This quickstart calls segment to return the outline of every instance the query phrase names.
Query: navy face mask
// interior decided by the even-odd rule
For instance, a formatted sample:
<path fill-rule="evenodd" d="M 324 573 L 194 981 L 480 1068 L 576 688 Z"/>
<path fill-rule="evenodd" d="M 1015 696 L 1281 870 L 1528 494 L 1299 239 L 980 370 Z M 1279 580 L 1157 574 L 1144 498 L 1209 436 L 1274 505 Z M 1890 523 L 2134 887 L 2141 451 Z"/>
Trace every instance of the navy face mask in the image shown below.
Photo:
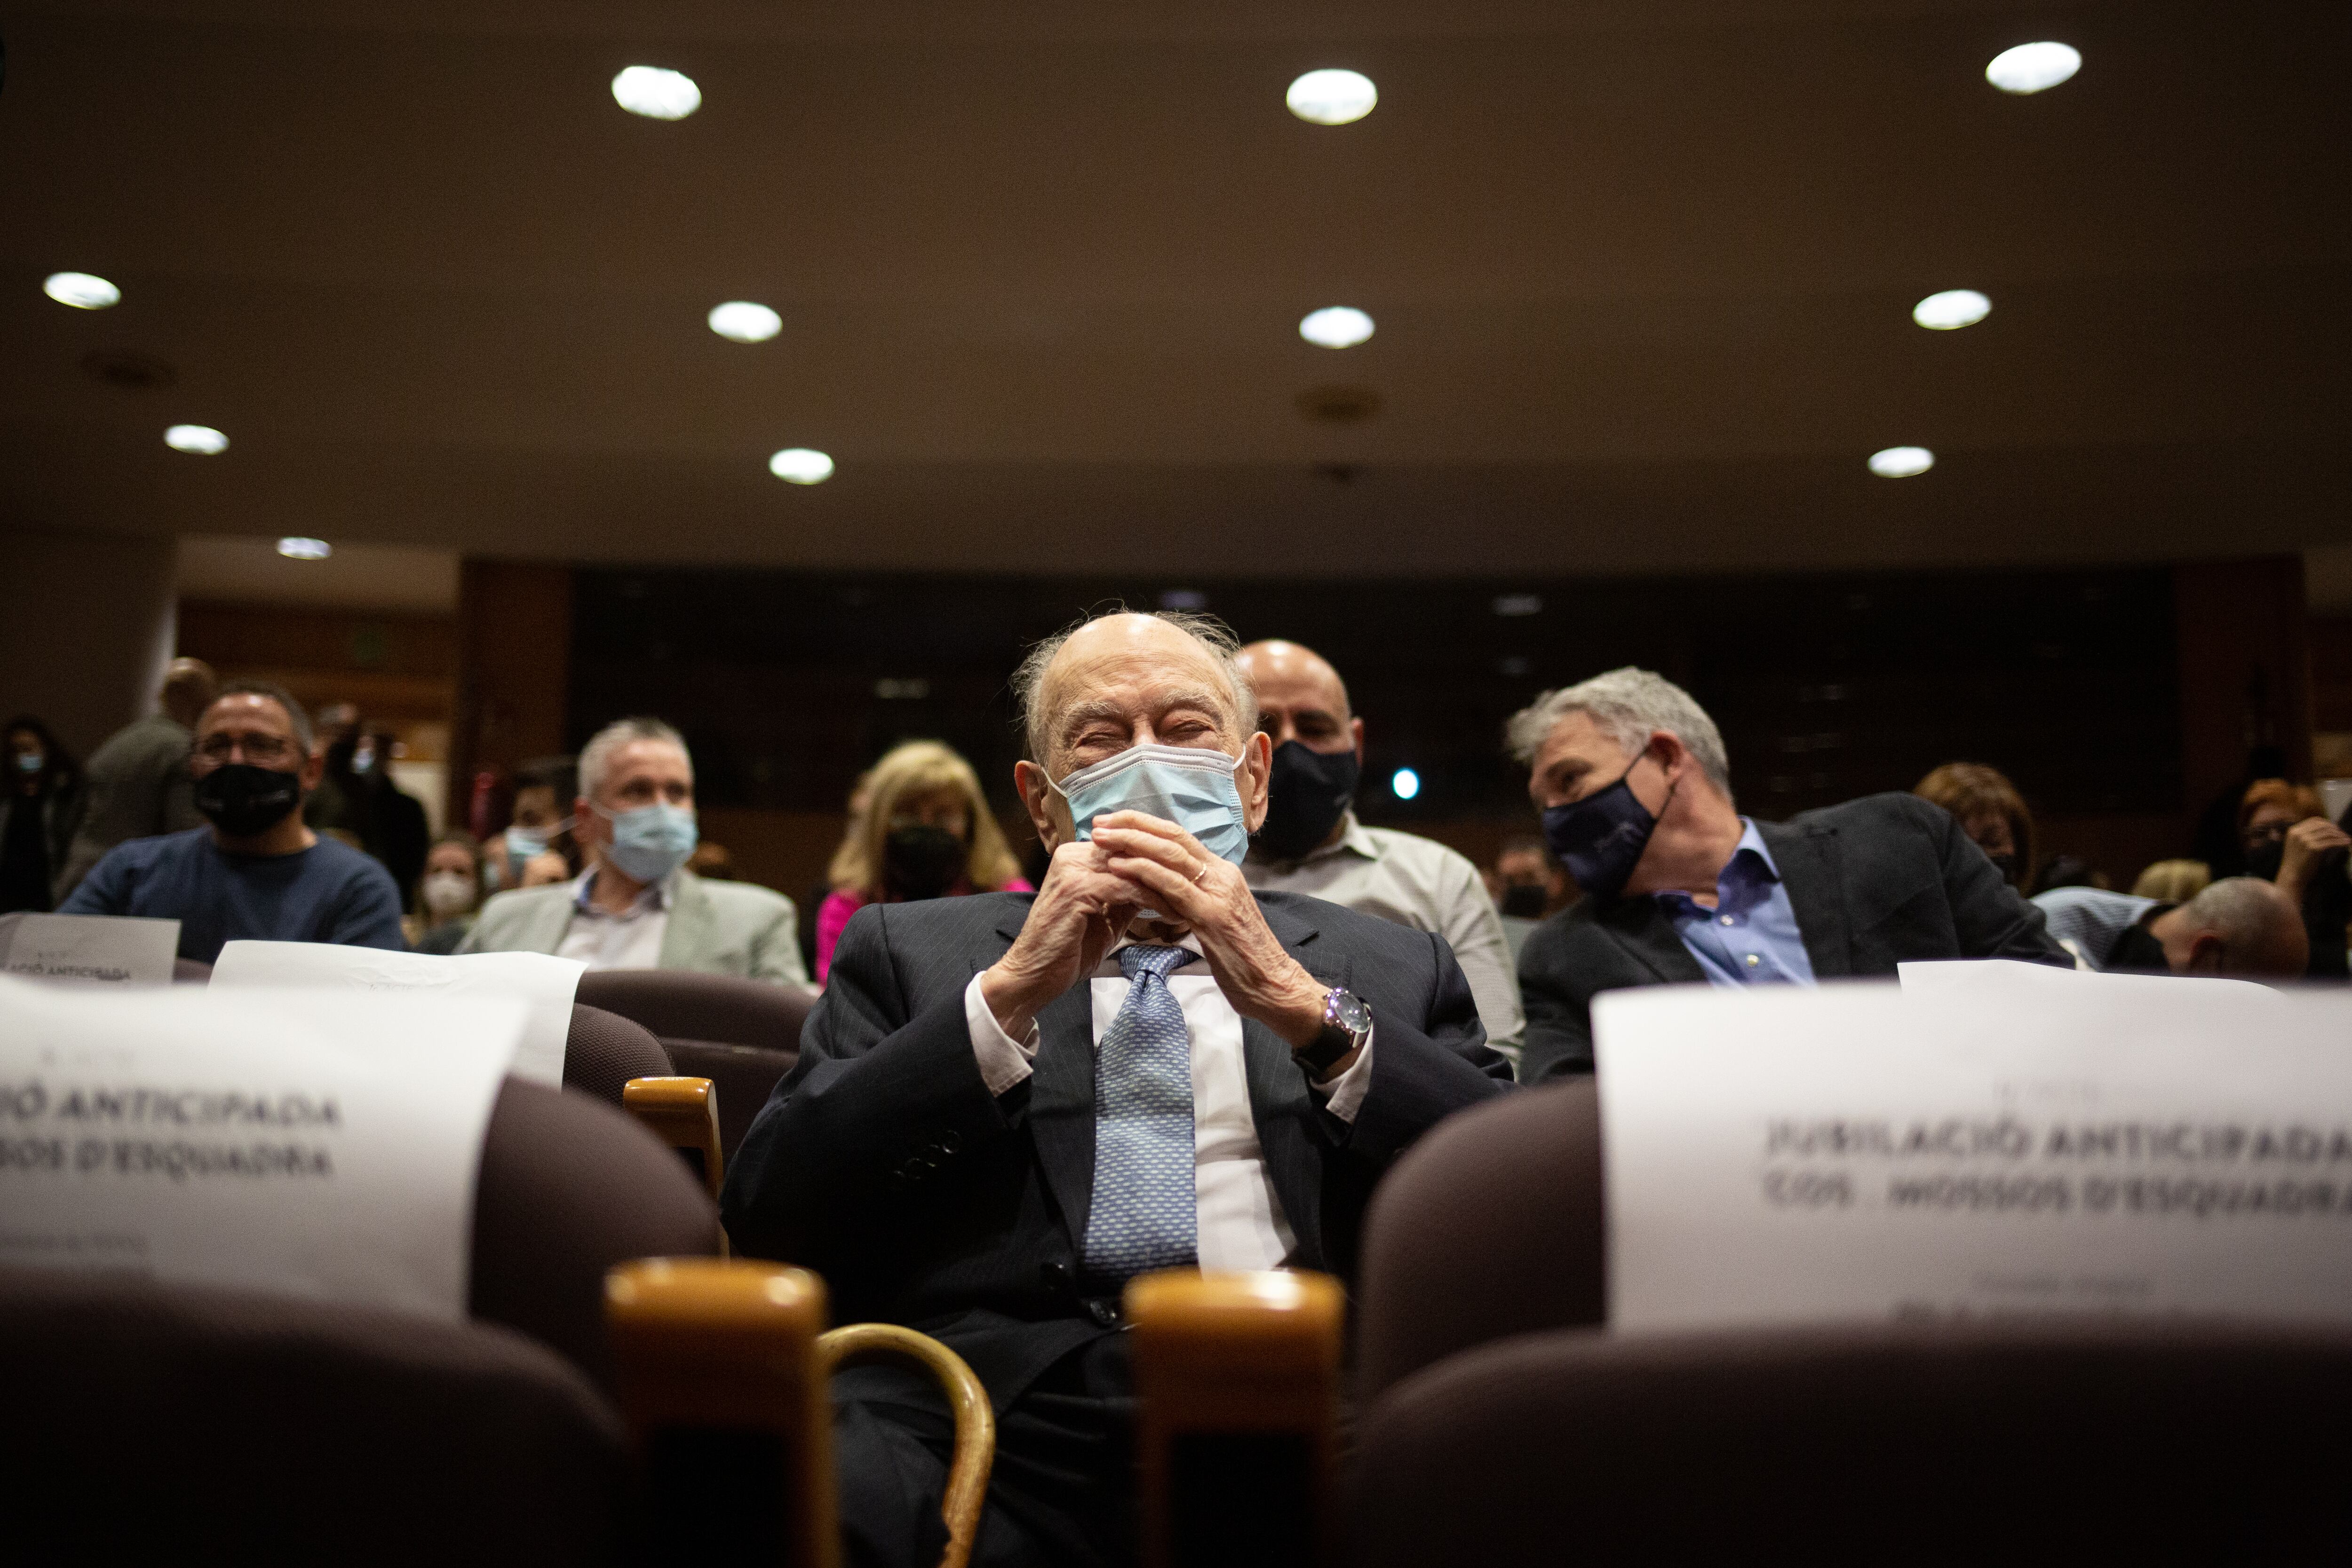
<path fill-rule="evenodd" d="M 1604 900 L 1620 894 L 1639 862 L 1658 821 L 1634 794 L 1628 784 L 1631 765 L 1617 781 L 1577 801 L 1549 808 L 1542 813 L 1542 828 L 1547 842 L 1585 894 Z"/>

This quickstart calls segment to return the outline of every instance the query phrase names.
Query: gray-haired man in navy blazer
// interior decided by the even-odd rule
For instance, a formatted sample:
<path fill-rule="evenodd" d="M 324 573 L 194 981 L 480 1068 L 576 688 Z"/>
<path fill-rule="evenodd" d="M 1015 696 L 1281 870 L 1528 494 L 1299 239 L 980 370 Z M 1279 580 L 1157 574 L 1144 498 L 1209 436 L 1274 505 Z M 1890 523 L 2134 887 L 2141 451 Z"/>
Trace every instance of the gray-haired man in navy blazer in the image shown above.
<path fill-rule="evenodd" d="M 1039 892 L 869 905 L 845 929 L 796 1068 L 760 1114 L 728 1175 L 723 1209 L 738 1249 L 814 1268 L 832 1287 L 837 1320 L 905 1322 L 938 1336 L 970 1361 L 993 1397 L 1001 1438 L 976 1563 L 1120 1563 L 1133 1555 L 1131 1389 L 1118 1298 L 1133 1273 L 1156 1267 L 1349 1269 L 1363 1203 L 1384 1166 L 1445 1113 L 1506 1090 L 1509 1068 L 1486 1044 L 1468 985 L 1443 939 L 1309 898 L 1252 893 L 1236 864 L 1265 812 L 1270 753 L 1224 627 L 1204 617 L 1116 613 L 1036 648 L 1015 678 L 1029 744 L 1014 781 L 1053 861 Z M 939 1511 L 951 1420 L 919 1375 L 856 1368 L 835 1382 L 845 1544 L 856 1563 L 930 1563 L 944 1542 Z"/>

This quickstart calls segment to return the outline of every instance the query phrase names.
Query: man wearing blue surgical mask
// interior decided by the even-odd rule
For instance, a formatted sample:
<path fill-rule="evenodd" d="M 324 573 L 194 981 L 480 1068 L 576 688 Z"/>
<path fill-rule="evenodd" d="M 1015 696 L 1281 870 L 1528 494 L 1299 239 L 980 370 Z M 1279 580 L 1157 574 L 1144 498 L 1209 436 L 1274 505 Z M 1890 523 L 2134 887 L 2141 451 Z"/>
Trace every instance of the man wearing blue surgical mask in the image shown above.
<path fill-rule="evenodd" d="M 684 868 L 698 840 L 691 758 L 678 731 L 656 718 L 617 720 L 593 737 L 581 753 L 572 832 L 590 863 L 575 881 L 503 893 L 488 901 L 459 952 L 524 950 L 579 958 L 592 969 L 677 969 L 793 984 L 807 983 L 796 940 L 796 912 L 790 898 L 749 883 L 708 883 Z"/>
<path fill-rule="evenodd" d="M 1486 1046 L 1471 990 L 1443 938 L 1295 894 L 1253 894 L 1238 865 L 1265 813 L 1271 755 L 1228 631 L 1207 617 L 1118 613 L 1097 618 L 1038 646 L 1013 678 L 1029 749 L 1013 781 L 1051 859 L 1038 892 L 866 905 L 845 925 L 796 1068 L 761 1112 L 730 1165 L 721 1207 L 739 1252 L 794 1260 L 824 1274 L 841 1317 L 918 1324 L 964 1356 L 997 1409 L 997 1458 L 973 1562 L 1093 1565 L 1133 1558 L 1133 1394 L 1118 1301 L 1127 1280 L 1153 1268 L 1347 1270 L 1363 1203 L 1385 1165 L 1443 1114 L 1506 1091 L 1509 1066 Z M 929 1382 L 884 1367 L 854 1369 L 833 1383 L 845 1557 L 861 1564 L 936 1562 L 950 1412 Z"/>
<path fill-rule="evenodd" d="M 1909 794 L 1882 793 L 1769 824 L 1741 816 L 1733 803 L 1726 751 L 1715 723 L 1686 691 L 1654 673 L 1628 666 L 1543 695 L 1507 722 L 1510 751 L 1532 770 L 1528 788 L 1548 842 L 1584 895 L 1528 936 L 1518 961 L 1528 1022 L 1520 1077 L 1530 1083 L 1593 1071 L 1590 1000 L 1601 990 L 1677 982 L 1734 987 L 1895 974 L 1899 962 L 2002 956 L 2071 967 L 2073 958 L 2048 935 L 2042 915 L 2019 896 L 1948 812 Z"/>

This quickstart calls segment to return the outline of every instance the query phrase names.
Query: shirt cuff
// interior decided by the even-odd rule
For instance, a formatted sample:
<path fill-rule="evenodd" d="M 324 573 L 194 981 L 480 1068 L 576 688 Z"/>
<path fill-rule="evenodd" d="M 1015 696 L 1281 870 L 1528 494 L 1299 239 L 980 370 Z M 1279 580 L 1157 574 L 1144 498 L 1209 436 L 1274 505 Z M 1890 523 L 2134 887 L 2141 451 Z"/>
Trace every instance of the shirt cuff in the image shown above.
<path fill-rule="evenodd" d="M 1036 1023 L 1031 1020 L 1025 1042 L 1013 1039 L 999 1025 L 982 991 L 982 975 L 976 974 L 966 990 L 964 998 L 968 1030 L 979 1070 L 991 1093 L 1000 1096 L 1031 1077 L 1040 1036 Z"/>
<path fill-rule="evenodd" d="M 1325 1097 L 1325 1109 L 1343 1122 L 1352 1124 L 1370 1087 L 1377 1023 L 1369 1031 L 1356 1061 L 1328 1085 L 1318 1085 L 1310 1077 L 1308 1085 L 1311 1092 Z"/>

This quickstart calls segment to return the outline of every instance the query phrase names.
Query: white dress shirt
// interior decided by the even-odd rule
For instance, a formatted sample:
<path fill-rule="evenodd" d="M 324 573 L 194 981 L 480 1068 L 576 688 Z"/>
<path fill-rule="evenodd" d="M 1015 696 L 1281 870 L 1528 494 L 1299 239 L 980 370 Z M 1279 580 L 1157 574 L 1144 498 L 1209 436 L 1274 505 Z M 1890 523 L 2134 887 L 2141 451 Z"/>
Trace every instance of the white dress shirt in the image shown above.
<path fill-rule="evenodd" d="M 1497 911 L 1472 862 L 1454 850 L 1420 835 L 1361 825 L 1349 810 L 1339 839 L 1295 861 L 1269 861 L 1253 852 L 1242 868 L 1253 889 L 1302 894 L 1445 938 L 1463 971 L 1491 1047 L 1517 1065 L 1526 1025 L 1513 955 Z"/>
<path fill-rule="evenodd" d="M 573 884 L 573 911 L 555 955 L 583 961 L 591 970 L 657 968 L 667 928 L 670 895 L 668 879 L 646 886 L 628 909 L 616 915 L 604 911 L 592 902 L 595 868 L 589 869 Z"/>
<path fill-rule="evenodd" d="M 1250 1103 L 1240 1018 L 1220 989 L 1194 936 L 1187 935 L 1180 944 L 1196 956 L 1166 977 L 1170 993 L 1182 1009 L 1190 1037 L 1193 1092 L 1198 1260 L 1203 1270 L 1256 1270 L 1286 1266 L 1297 1242 L 1266 1170 Z M 977 974 L 965 992 L 967 1021 L 978 1065 L 991 1092 L 1001 1095 L 1030 1077 L 1040 1035 L 1033 1020 L 1026 1043 L 1007 1035 L 986 1003 Z M 1125 941 L 1111 949 L 1090 978 L 1093 1040 L 1097 1046 L 1131 989 L 1115 956 Z M 1369 1088 L 1373 1046 L 1369 1038 L 1357 1061 L 1329 1086 L 1308 1084 L 1333 1114 L 1351 1123 Z"/>

